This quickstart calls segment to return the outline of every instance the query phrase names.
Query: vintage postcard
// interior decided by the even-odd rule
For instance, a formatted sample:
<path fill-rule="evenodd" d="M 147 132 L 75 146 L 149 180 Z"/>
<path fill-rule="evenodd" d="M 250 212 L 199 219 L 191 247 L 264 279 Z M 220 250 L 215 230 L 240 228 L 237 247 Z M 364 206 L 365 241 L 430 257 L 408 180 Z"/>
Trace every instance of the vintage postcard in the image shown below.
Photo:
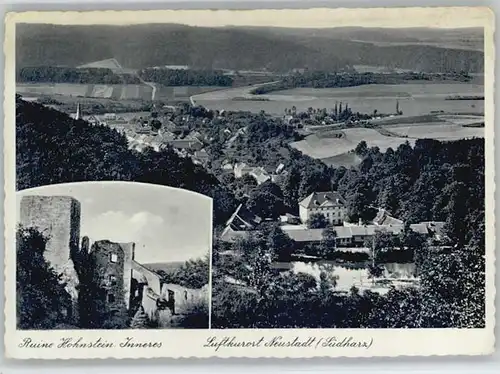
<path fill-rule="evenodd" d="M 6 16 L 4 153 L 5 169 L 5 346 L 7 358 L 34 359 L 265 357 L 283 358 L 463 355 L 486 355 L 493 352 L 495 311 L 494 120 L 494 14 L 485 7 L 425 8 L 112 11 L 11 13 Z"/>

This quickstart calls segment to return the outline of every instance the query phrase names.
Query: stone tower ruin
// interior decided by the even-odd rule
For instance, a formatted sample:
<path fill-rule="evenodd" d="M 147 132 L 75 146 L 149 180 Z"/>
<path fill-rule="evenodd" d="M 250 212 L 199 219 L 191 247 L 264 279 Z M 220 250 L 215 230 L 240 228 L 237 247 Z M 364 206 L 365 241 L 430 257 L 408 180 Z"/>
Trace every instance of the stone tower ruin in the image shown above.
<path fill-rule="evenodd" d="M 95 241 L 90 252 L 90 265 L 92 269 L 92 283 L 102 290 L 102 297 L 107 310 L 128 310 L 130 303 L 130 297 L 132 277 L 132 261 L 134 257 L 135 243 L 117 243 L 106 240 Z"/>
<path fill-rule="evenodd" d="M 20 222 L 22 226 L 35 228 L 44 235 L 48 237 L 44 256 L 53 268 L 59 274 L 65 268 L 68 262 L 79 249 L 80 231 L 80 218 L 81 210 L 80 203 L 74 198 L 67 196 L 25 196 L 21 199 Z"/>
<path fill-rule="evenodd" d="M 61 281 L 65 283 L 65 288 L 72 300 L 71 310 L 64 311 L 70 323 L 78 323 L 79 317 L 78 291 L 79 279 L 73 260 L 74 255 L 79 252 L 80 219 L 81 207 L 77 200 L 68 196 L 25 196 L 21 199 L 20 210 L 20 224 L 26 228 L 34 228 L 48 238 L 45 249 L 44 257 L 56 273 L 61 276 Z"/>

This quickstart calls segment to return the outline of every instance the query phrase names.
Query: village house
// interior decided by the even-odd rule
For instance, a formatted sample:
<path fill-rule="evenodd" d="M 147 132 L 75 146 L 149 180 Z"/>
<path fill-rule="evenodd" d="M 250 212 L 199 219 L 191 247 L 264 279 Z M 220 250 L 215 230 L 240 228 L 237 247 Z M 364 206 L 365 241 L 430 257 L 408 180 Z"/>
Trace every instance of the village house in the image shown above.
<path fill-rule="evenodd" d="M 196 139 L 177 139 L 165 141 L 174 148 L 180 149 L 183 150 L 188 150 L 193 152 L 201 150 L 204 146 L 204 144 L 199 140 L 195 138 Z"/>
<path fill-rule="evenodd" d="M 300 224 L 300 218 L 296 216 L 289 213 L 284 214 L 286 215 L 281 215 L 280 218 L 280 222 L 283 224 Z"/>
<path fill-rule="evenodd" d="M 248 174 L 250 175 L 256 180 L 258 185 L 259 185 L 267 181 L 271 178 L 265 169 L 261 167 L 255 167 L 257 168 L 253 168 L 251 172 Z"/>
<path fill-rule="evenodd" d="M 210 157 L 206 150 L 204 149 L 199 150 L 201 151 L 196 151 L 193 156 L 192 158 L 194 163 L 205 165 L 210 159 Z"/>
<path fill-rule="evenodd" d="M 267 171 L 262 167 L 254 167 L 250 166 L 245 163 L 236 163 L 234 166 L 234 172 L 235 178 L 240 178 L 247 174 L 252 176 L 256 180 L 258 185 L 259 185 L 271 179 L 271 177 Z"/>
<path fill-rule="evenodd" d="M 235 211 L 228 220 L 224 229 L 220 236 L 221 240 L 227 242 L 231 242 L 235 241 L 238 237 L 246 237 L 249 231 L 254 230 L 263 220 L 258 216 L 244 207 L 243 204 L 240 204 Z"/>
<path fill-rule="evenodd" d="M 240 178 L 247 174 L 248 174 L 253 171 L 253 167 L 250 166 L 245 163 L 235 163 L 234 166 L 234 172 L 235 178 Z"/>
<path fill-rule="evenodd" d="M 313 192 L 299 203 L 299 215 L 302 222 L 306 223 L 313 214 L 322 214 L 332 225 L 342 225 L 343 222 L 347 214 L 347 206 L 345 201 L 339 193 L 335 191 L 328 192 Z"/>
<path fill-rule="evenodd" d="M 390 215 L 387 211 L 381 208 L 378 208 L 378 212 L 375 218 L 373 219 L 373 223 L 376 225 L 399 225 L 403 224 L 403 221 L 395 218 Z"/>

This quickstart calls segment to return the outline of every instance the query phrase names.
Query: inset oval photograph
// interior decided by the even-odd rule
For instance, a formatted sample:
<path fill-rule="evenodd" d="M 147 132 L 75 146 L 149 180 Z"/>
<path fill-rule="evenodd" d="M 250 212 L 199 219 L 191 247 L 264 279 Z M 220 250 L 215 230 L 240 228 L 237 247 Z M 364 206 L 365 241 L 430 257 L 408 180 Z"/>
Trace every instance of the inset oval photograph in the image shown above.
<path fill-rule="evenodd" d="M 206 196 L 185 190 L 149 184 L 125 182 L 84 182 L 52 185 L 24 190 L 17 193 L 17 328 L 22 330 L 65 329 L 105 329 L 186 328 L 204 329 L 209 327 L 210 269 L 210 258 L 212 235 L 212 200 Z"/>

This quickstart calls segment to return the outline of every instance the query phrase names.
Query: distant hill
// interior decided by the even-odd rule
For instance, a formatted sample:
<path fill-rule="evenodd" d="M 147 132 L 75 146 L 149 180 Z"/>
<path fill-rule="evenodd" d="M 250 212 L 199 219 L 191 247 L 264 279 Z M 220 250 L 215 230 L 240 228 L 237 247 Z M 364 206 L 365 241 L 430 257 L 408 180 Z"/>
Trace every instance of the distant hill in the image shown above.
<path fill-rule="evenodd" d="M 484 30 L 480 28 L 445 29 L 431 28 L 409 28 L 401 29 L 350 27 L 311 29 L 277 28 L 278 27 L 260 28 L 248 28 L 255 32 L 261 31 L 278 35 L 298 36 L 323 37 L 339 40 L 389 44 L 415 44 L 439 46 L 449 48 L 456 48 L 482 51 L 484 47 Z"/>
<path fill-rule="evenodd" d="M 168 24 L 121 26 L 74 26 L 21 24 L 17 28 L 16 56 L 18 67 L 42 65 L 58 65 L 75 67 L 95 61 L 115 58 L 124 67 L 135 69 L 161 65 L 187 65 L 197 68 L 223 68 L 240 70 L 251 69 L 267 69 L 273 71 L 287 71 L 294 68 L 308 68 L 312 70 L 333 70 L 355 65 L 377 65 L 403 69 L 438 72 L 466 70 L 472 72 L 483 72 L 484 58 L 482 51 L 453 48 L 445 48 L 441 46 L 455 45 L 461 40 L 474 40 L 481 45 L 481 35 L 477 29 L 452 30 L 420 29 L 397 30 L 352 28 L 310 29 L 244 28 L 240 27 L 206 28 Z"/>
<path fill-rule="evenodd" d="M 180 261 L 176 261 L 178 262 L 157 263 L 153 263 L 143 264 L 143 266 L 155 272 L 161 270 L 167 273 L 173 273 L 180 269 L 185 263 L 186 262 Z"/>

